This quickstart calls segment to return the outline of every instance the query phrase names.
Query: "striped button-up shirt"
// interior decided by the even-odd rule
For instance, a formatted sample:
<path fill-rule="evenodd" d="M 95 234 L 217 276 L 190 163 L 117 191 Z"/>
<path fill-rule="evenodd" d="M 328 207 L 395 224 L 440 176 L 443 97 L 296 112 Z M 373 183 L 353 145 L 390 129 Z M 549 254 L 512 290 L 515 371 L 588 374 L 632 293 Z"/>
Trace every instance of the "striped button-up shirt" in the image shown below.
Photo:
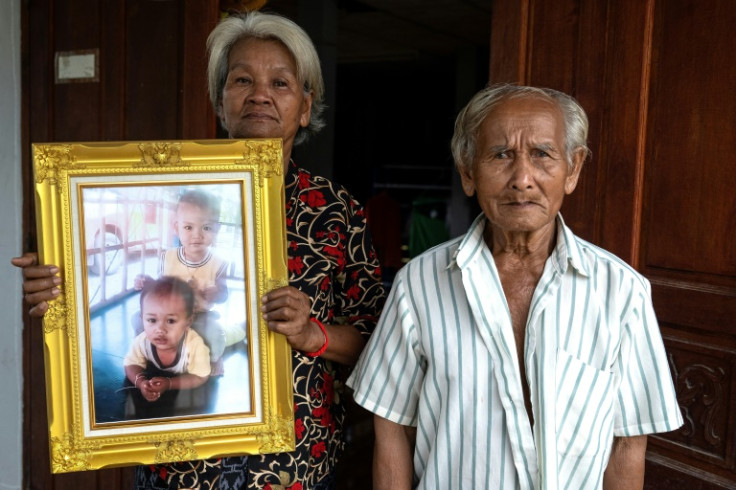
<path fill-rule="evenodd" d="M 534 293 L 526 326 L 524 359 L 534 422 L 532 429 L 526 410 L 510 313 L 492 254 L 482 238 L 486 219 L 480 216 L 466 235 L 424 252 L 399 271 L 377 328 L 347 384 L 354 388 L 356 401 L 371 412 L 399 424 L 417 426 L 413 474 L 418 488 L 447 489 L 600 489 L 614 436 L 632 436 L 673 430 L 683 424 L 651 300 L 649 282 L 619 258 L 573 235 L 558 215 L 557 242 Z"/>

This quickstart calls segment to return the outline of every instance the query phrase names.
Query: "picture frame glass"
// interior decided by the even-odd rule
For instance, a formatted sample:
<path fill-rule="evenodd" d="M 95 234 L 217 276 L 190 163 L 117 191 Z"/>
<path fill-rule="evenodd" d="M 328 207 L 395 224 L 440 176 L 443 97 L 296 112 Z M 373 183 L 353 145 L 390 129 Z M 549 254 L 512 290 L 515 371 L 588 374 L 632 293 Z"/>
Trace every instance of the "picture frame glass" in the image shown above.
<path fill-rule="evenodd" d="M 252 379 L 260 376 L 257 364 L 253 373 L 248 358 L 252 335 L 246 328 L 249 307 L 247 284 L 255 282 L 253 276 L 245 280 L 249 269 L 244 265 L 252 260 L 244 246 L 243 210 L 253 205 L 251 198 L 245 207 L 242 196 L 248 196 L 241 182 L 179 184 L 175 182 L 111 185 L 80 185 L 80 244 L 86 264 L 86 281 L 81 283 L 88 313 L 91 368 L 90 382 L 94 393 L 89 415 L 96 426 L 134 420 L 183 416 L 248 414 L 252 412 L 253 402 Z M 196 389 L 176 392 L 176 396 L 156 403 L 160 408 L 132 395 L 138 391 L 124 376 L 124 362 L 135 338 L 144 332 L 141 316 L 140 291 L 144 281 L 163 276 L 167 257 L 170 263 L 179 264 L 178 274 L 199 292 L 215 287 L 212 275 L 222 268 L 227 297 L 217 302 L 195 297 L 201 304 L 194 313 L 195 332 L 211 333 L 207 345 L 216 343 L 217 355 L 210 348 L 212 379 Z M 209 198 L 218 203 L 218 216 L 212 220 L 198 205 L 182 205 L 184 216 L 177 215 L 178 201 L 189 196 L 191 200 Z M 205 250 L 195 257 L 188 257 L 178 230 L 191 236 L 191 241 Z M 213 231 L 196 234 L 194 230 L 195 223 Z M 161 333 L 159 328 L 149 328 L 151 336 Z M 156 352 L 156 346 L 151 343 L 151 353 Z"/>

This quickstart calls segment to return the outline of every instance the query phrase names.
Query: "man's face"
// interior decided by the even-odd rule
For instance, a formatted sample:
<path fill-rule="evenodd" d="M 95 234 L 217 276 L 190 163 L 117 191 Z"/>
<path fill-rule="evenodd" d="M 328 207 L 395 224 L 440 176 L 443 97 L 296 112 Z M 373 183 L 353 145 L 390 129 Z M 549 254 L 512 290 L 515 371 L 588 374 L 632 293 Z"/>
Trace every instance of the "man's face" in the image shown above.
<path fill-rule="evenodd" d="M 181 243 L 184 247 L 185 252 L 194 255 L 205 253 L 215 240 L 219 225 L 216 218 L 212 212 L 195 205 L 184 202 L 178 204 L 177 208 L 175 225 L 177 234 Z"/>
<path fill-rule="evenodd" d="M 308 125 L 311 113 L 311 95 L 305 95 L 302 85 L 297 78 L 296 65 L 289 51 L 278 41 L 246 38 L 237 42 L 229 52 L 228 73 L 222 96 L 222 100 L 219 112 L 223 125 L 232 138 L 283 138 L 284 153 L 290 152 L 298 129 Z"/>
<path fill-rule="evenodd" d="M 489 113 L 479 130 L 475 158 L 470 169 L 464 169 L 460 171 L 464 192 L 469 196 L 476 194 L 480 207 L 492 225 L 506 232 L 534 232 L 552 224 L 562 204 L 564 195 L 571 193 L 575 188 L 584 157 L 583 149 L 574 153 L 572 167 L 568 163 L 565 148 L 565 127 L 561 112 L 553 103 L 537 97 L 521 97 L 506 100 Z"/>
<path fill-rule="evenodd" d="M 193 319 L 187 312 L 185 302 L 179 294 L 161 295 L 149 294 L 144 297 L 142 302 L 141 317 L 146 337 L 159 351 L 176 351 L 183 336 L 191 325 Z"/>

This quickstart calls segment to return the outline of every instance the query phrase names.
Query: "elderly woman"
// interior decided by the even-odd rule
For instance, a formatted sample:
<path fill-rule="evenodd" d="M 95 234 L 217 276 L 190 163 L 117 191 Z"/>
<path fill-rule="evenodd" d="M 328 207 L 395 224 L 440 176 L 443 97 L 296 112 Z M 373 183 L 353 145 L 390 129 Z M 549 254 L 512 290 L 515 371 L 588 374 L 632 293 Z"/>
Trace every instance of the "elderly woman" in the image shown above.
<path fill-rule="evenodd" d="M 345 376 L 341 367 L 353 365 L 374 327 L 384 299 L 379 266 L 367 231 L 363 210 L 344 188 L 295 166 L 291 158 L 292 148 L 323 128 L 323 82 L 317 53 L 307 34 L 290 20 L 276 15 L 255 12 L 226 18 L 213 30 L 208 39 L 209 62 L 208 73 L 210 97 L 223 126 L 232 138 L 283 138 L 283 144 L 290 285 L 268 293 L 263 299 L 262 314 L 270 330 L 285 335 L 293 350 L 293 373 L 296 443 L 295 452 L 173 464 L 160 467 L 140 467 L 137 473 L 137 488 L 209 488 L 232 489 L 265 487 L 315 489 L 332 488 L 336 462 L 343 448 L 343 423 L 345 412 L 335 383 Z M 34 316 L 42 316 L 48 308 L 48 301 L 59 295 L 58 267 L 38 264 L 34 253 L 13 260 L 14 264 L 24 269 L 26 299 Z"/>
<path fill-rule="evenodd" d="M 476 196 L 482 211 L 465 236 L 441 244 L 412 260 L 400 270 L 378 325 L 348 383 L 355 388 L 355 401 L 375 414 L 374 488 L 607 489 L 642 489 L 647 434 L 672 430 L 683 424 L 646 279 L 621 260 L 572 234 L 559 213 L 564 197 L 574 191 L 588 152 L 586 141 L 588 122 L 584 111 L 573 98 L 554 90 L 510 85 L 485 88 L 475 96 L 457 118 L 451 149 L 467 196 Z"/>

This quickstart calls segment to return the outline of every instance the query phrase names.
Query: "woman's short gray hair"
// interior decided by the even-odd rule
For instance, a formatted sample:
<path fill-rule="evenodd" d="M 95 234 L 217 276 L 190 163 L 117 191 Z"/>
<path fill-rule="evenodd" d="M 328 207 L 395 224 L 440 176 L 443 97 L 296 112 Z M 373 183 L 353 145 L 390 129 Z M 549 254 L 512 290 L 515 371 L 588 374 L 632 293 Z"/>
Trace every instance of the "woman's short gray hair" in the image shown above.
<path fill-rule="evenodd" d="M 556 104 L 562 112 L 565 125 L 565 151 L 568 164 L 572 166 L 572 156 L 576 150 L 583 148 L 586 159 L 590 151 L 587 146 L 588 124 L 588 119 L 584 110 L 576 100 L 568 95 L 553 89 L 507 84 L 500 84 L 487 87 L 477 93 L 461 111 L 456 119 L 454 133 L 451 144 L 452 153 L 456 166 L 470 168 L 475 157 L 478 131 L 488 114 L 502 102 L 510 98 L 523 97 L 537 97 L 548 100 Z"/>
<path fill-rule="evenodd" d="M 210 34 L 207 41 L 207 47 L 209 55 L 208 68 L 208 87 L 209 95 L 215 110 L 219 116 L 223 90 L 228 76 L 229 53 L 233 46 L 242 38 L 253 38 L 278 41 L 288 49 L 295 61 L 298 80 L 302 83 L 305 94 L 311 91 L 313 95 L 310 122 L 306 128 L 300 128 L 293 143 L 299 144 L 320 131 L 325 125 L 323 114 L 325 108 L 324 99 L 324 85 L 319 58 L 313 43 L 307 33 L 293 21 L 279 15 L 253 11 L 248 13 L 228 16 L 217 25 Z"/>

